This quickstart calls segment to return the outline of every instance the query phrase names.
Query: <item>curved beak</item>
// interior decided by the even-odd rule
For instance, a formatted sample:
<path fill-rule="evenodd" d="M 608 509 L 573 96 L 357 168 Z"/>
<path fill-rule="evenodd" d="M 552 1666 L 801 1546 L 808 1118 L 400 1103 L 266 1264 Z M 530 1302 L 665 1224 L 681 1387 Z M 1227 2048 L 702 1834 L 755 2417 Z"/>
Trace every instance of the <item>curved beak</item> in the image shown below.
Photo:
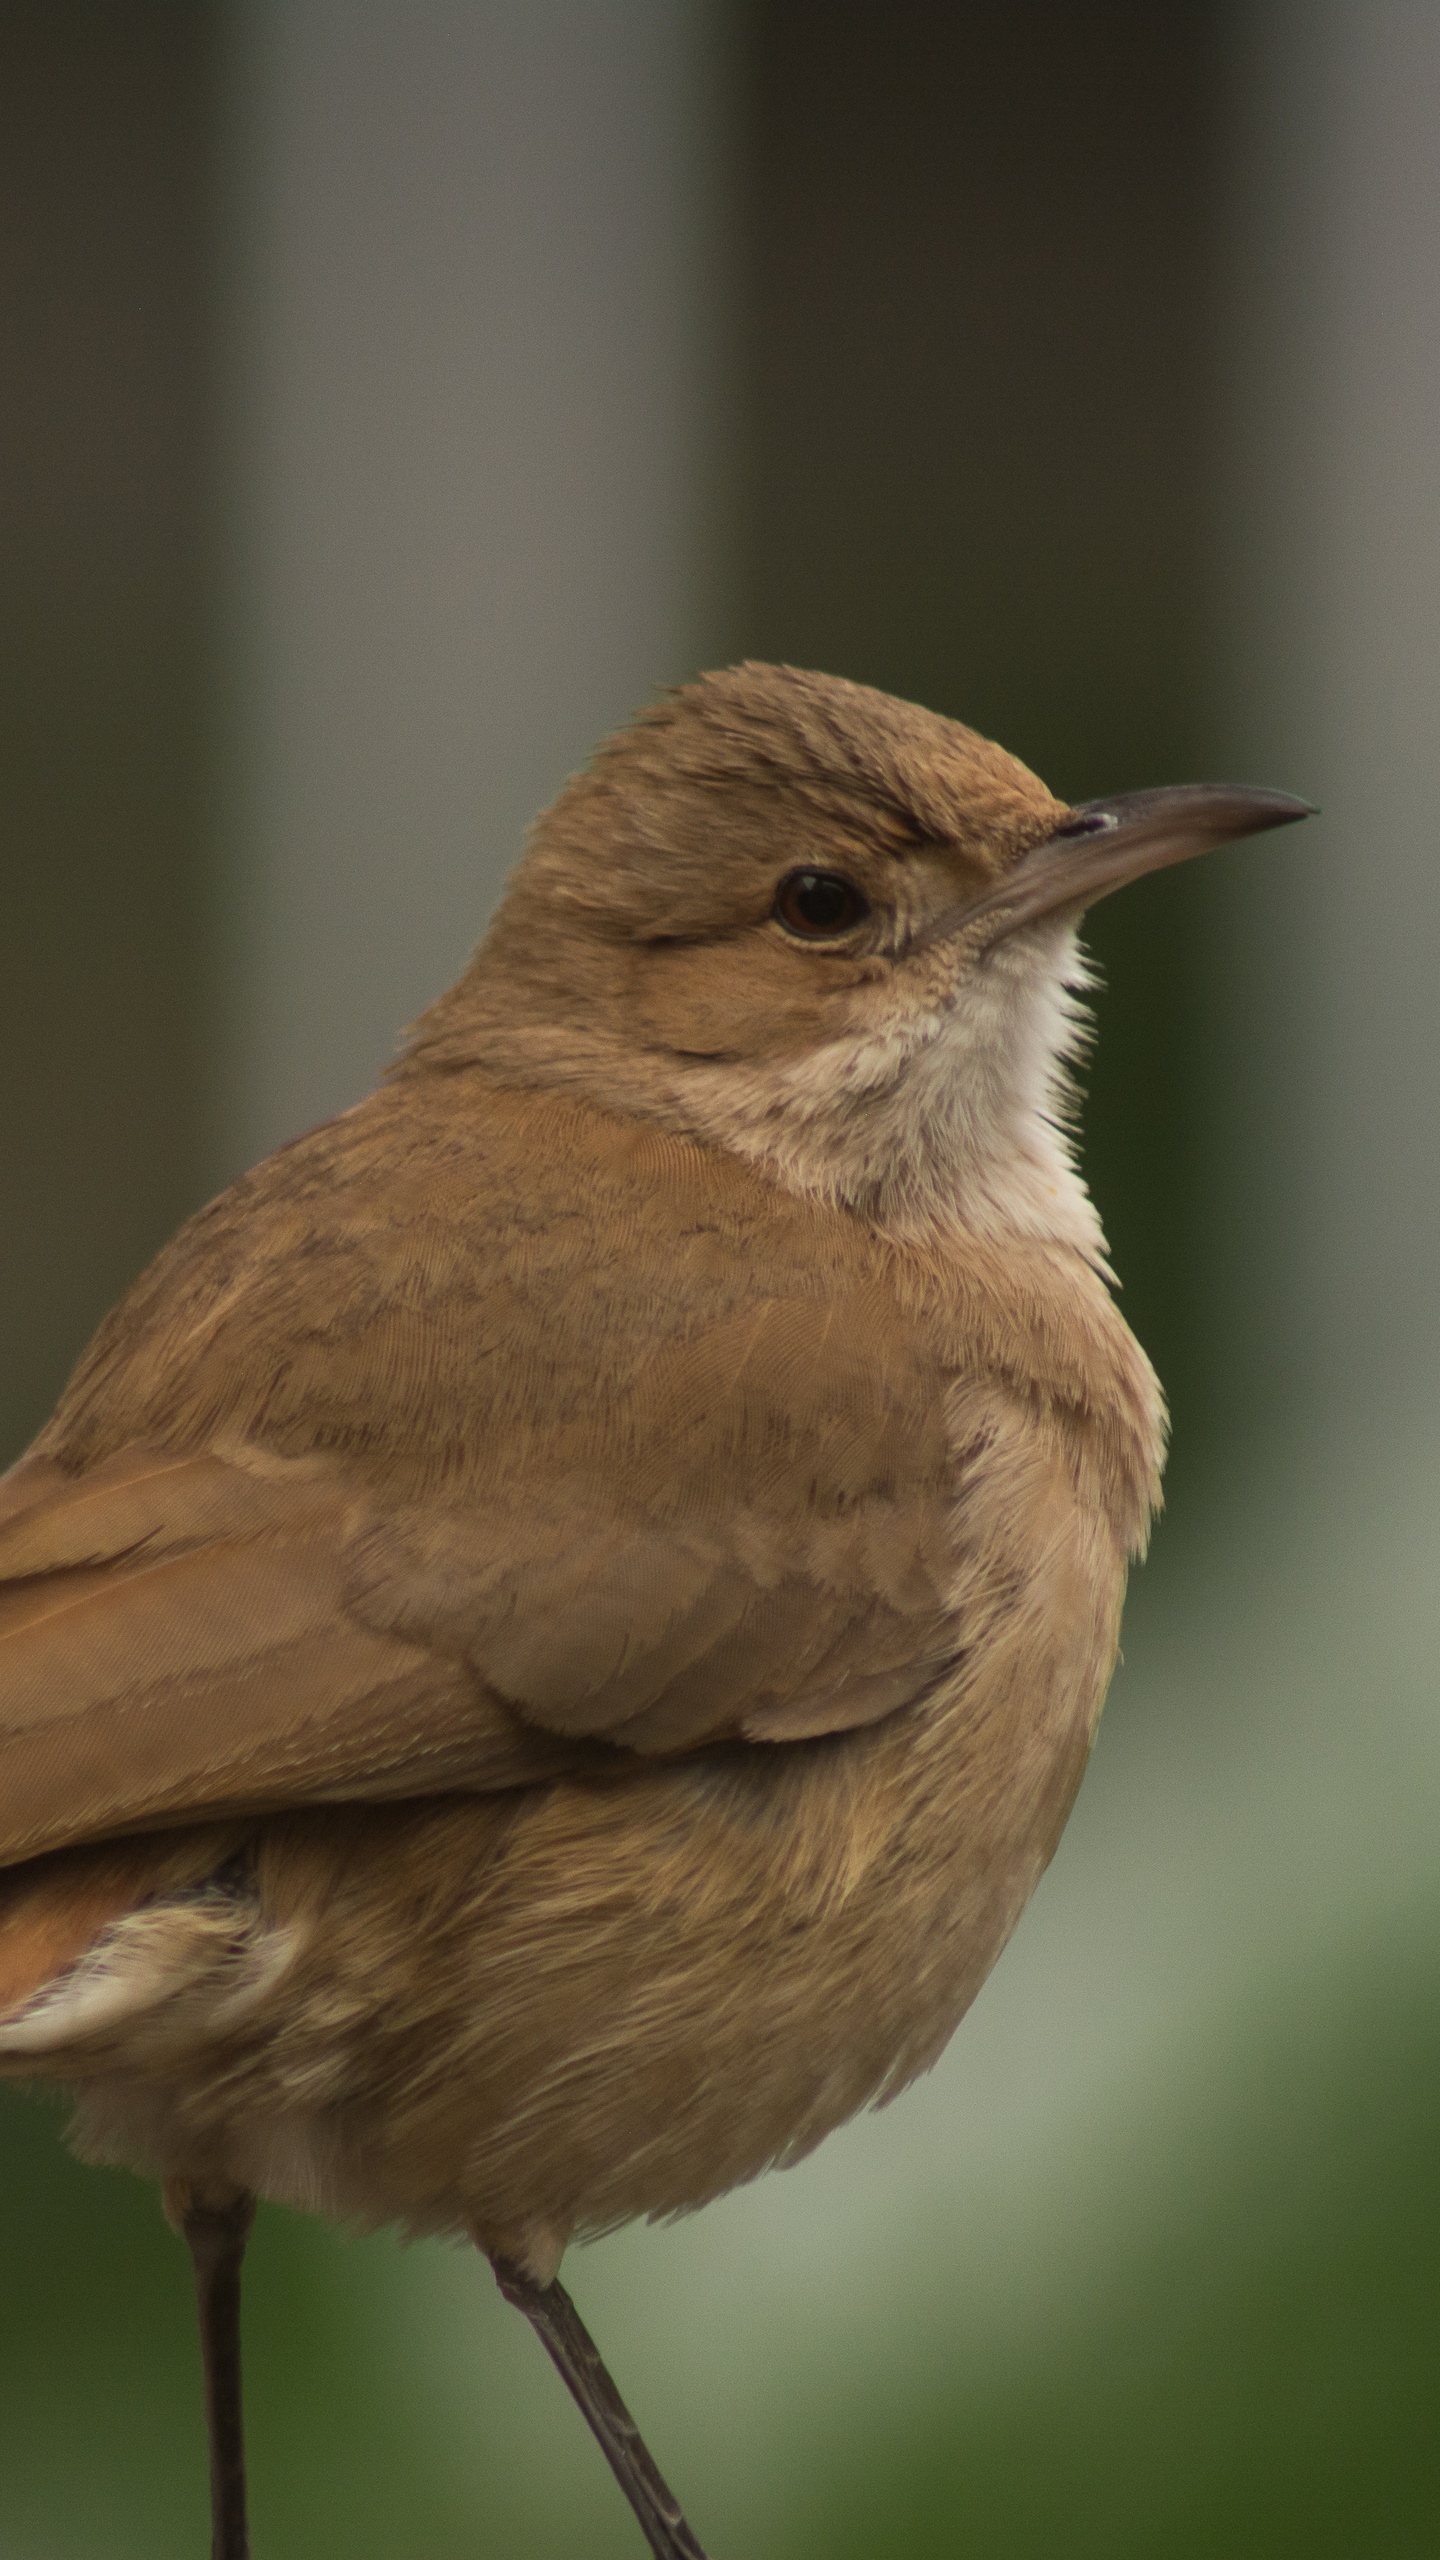
<path fill-rule="evenodd" d="M 1151 872 L 1184 862 L 1220 844 L 1292 823 L 1315 813 L 1312 805 L 1284 792 L 1245 786 L 1197 784 L 1143 790 L 1076 806 L 1052 835 L 1020 856 L 1005 877 L 962 908 L 948 911 L 917 938 L 923 944 L 951 937 L 986 919 L 994 920 L 980 947 L 985 950 L 1021 927 L 1058 913 L 1079 913 L 1128 883 Z"/>

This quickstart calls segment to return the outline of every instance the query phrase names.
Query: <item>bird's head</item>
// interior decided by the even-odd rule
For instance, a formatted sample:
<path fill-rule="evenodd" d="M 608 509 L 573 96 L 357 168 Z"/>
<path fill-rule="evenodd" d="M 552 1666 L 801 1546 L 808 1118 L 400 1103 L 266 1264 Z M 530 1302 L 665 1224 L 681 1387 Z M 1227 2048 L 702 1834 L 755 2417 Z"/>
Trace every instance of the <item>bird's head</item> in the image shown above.
<path fill-rule="evenodd" d="M 902 1232 L 958 1221 L 978 1233 L 1042 1233 L 1100 1254 L 1099 1228 L 1068 1151 L 1068 1068 L 1083 1034 L 1085 967 L 1075 931 L 1085 908 L 1127 881 L 1225 840 L 1301 816 L 1305 805 L 1278 793 L 1195 785 L 1069 808 L 1007 752 L 959 724 L 852 682 L 750 662 L 672 692 L 606 744 L 542 818 L 470 971 L 418 1024 L 408 1058 L 414 1066 L 479 1063 L 506 1080 L 567 1087 L 745 1155 L 795 1190 L 850 1204 Z"/>

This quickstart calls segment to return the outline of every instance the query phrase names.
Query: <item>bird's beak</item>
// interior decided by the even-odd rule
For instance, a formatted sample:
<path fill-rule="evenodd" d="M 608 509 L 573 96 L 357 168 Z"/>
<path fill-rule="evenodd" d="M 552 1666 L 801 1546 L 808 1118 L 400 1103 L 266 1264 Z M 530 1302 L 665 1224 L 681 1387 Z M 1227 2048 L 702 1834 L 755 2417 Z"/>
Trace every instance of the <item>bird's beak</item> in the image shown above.
<path fill-rule="evenodd" d="M 1216 845 L 1294 822 L 1315 813 L 1311 804 L 1283 792 L 1247 786 L 1196 784 L 1143 790 L 1076 806 L 1051 836 L 1022 854 L 1003 878 L 976 898 L 934 920 L 919 938 L 924 944 L 954 937 L 983 922 L 990 927 L 981 940 L 982 952 L 1021 927 L 1058 913 L 1079 914 L 1115 890 L 1148 873 L 1187 861 Z"/>

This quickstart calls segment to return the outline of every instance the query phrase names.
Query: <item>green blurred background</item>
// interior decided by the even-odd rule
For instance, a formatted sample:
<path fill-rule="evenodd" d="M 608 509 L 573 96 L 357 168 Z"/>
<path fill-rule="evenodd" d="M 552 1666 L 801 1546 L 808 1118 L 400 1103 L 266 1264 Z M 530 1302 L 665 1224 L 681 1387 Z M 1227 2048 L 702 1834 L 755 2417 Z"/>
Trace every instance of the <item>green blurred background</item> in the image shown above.
<path fill-rule="evenodd" d="M 1431 0 L 989 6 L 840 0 L 12 0 L 0 17 L 0 1095 L 0 1455 L 22 1447 L 102 1309 L 184 1212 L 245 1160 L 363 1090 L 404 1022 L 460 965 L 532 814 L 604 729 L 661 683 L 742 652 L 824 666 L 921 698 L 999 735 L 1068 796 L 1216 773 L 1298 788 L 1325 804 L 1314 826 L 1144 885 L 1093 920 L 1104 982 L 1084 1148 L 1134 1322 L 1172 1392 L 1170 1497 L 1091 1775 L 1050 1878 L 942 2066 L 923 2087 L 791 2171 L 670 2232 L 625 2234 L 572 2262 L 573 2286 L 716 2560 L 968 2553 L 1409 2560 L 1440 2552 L 1440 1864 L 1437 1860 L 1440 1419 L 1435 668 L 1440 661 L 1440 12 Z M 256 2542 L 261 2558 L 633 2553 L 630 2521 L 533 2342 L 464 2253 L 350 2240 L 264 2212 L 245 2303 Z M 148 2190 L 71 2164 L 49 2111 L 13 2098 L 0 2111 L 0 2560 L 166 2559 L 205 2548 L 204 2455 L 187 2270 Z"/>

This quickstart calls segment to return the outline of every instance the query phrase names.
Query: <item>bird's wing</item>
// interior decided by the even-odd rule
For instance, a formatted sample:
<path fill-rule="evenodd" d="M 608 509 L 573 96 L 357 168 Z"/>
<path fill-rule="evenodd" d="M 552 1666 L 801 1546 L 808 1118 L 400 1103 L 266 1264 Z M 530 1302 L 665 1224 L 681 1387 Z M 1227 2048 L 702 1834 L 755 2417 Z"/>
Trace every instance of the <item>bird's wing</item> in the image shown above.
<path fill-rule="evenodd" d="M 788 1741 L 868 1723 L 923 1693 L 955 1653 L 944 1519 L 860 1348 L 808 1366 L 808 1394 L 791 1373 L 808 1310 L 779 1307 L 745 1323 L 745 1356 L 724 1327 L 658 1368 L 613 1417 L 618 1462 L 557 1480 L 537 1463 L 531 1480 L 391 1507 L 338 1463 L 132 1448 L 75 1477 L 47 1457 L 30 1457 L 0 1483 L 0 1863 L 158 1823 L 311 1802 L 515 1787 L 623 1750 L 653 1755 L 721 1740 Z"/>
<path fill-rule="evenodd" d="M 670 1145 L 657 1175 L 646 1134 L 552 1112 L 543 1125 L 481 1095 L 462 1125 L 377 1103 L 263 1166 L 178 1238 L 98 1335 L 52 1425 L 0 1497 L 0 1862 L 164 1822 L 313 1802 L 509 1787 L 622 1755 L 690 1750 L 717 1740 L 784 1742 L 864 1724 L 923 1694 L 955 1655 L 960 1570 L 944 1387 L 839 1221 L 820 1270 L 813 1221 L 781 1252 L 779 1209 L 706 1165 L 704 1188 Z M 999 1389 L 970 1384 L 974 1444 L 1006 1427 Z M 559 1204 L 547 1212 L 543 1183 L 559 1164 Z"/>
<path fill-rule="evenodd" d="M 214 1456 L 186 1457 L 140 1448 L 74 1478 L 46 1458 L 24 1460 L 0 1482 L 0 1863 L 9 1864 L 51 1848 L 212 1813 L 253 1812 L 296 1803 L 431 1792 L 456 1783 L 502 1788 L 546 1775 L 564 1760 L 564 1750 L 522 1726 L 455 1656 L 363 1624 L 343 1603 L 344 1507 L 325 1480 L 265 1479 Z"/>
<path fill-rule="evenodd" d="M 813 1306 L 783 1300 L 747 1310 L 664 1353 L 613 1402 L 594 1461 L 553 1475 L 537 1464 L 522 1497 L 426 1503 L 372 1518 L 350 1542 L 346 1590 L 355 1616 L 391 1635 L 454 1649 L 525 1722 L 558 1735 L 601 1739 L 646 1754 L 688 1749 L 719 1739 L 794 1740 L 868 1723 L 921 1694 L 953 1657 L 955 1565 L 943 1415 L 923 1409 L 914 1375 L 888 1379 L 862 1329 L 817 1327 Z"/>

